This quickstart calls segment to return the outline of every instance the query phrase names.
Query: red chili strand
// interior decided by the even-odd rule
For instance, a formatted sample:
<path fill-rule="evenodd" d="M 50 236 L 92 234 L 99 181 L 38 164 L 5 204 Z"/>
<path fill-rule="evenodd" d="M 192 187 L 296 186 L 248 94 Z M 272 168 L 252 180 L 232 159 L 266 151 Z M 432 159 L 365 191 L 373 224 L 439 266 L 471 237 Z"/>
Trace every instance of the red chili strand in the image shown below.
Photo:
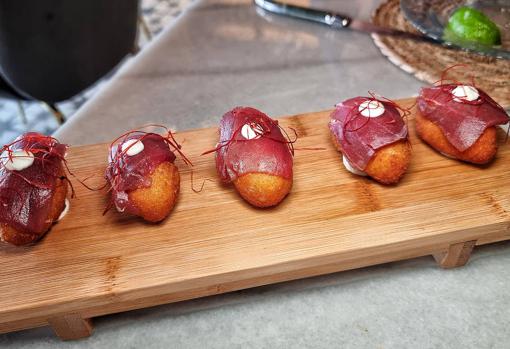
<path fill-rule="evenodd" d="M 459 86 L 463 86 L 464 90 L 464 95 L 468 95 L 466 94 L 464 86 L 472 86 L 478 90 L 475 79 L 474 75 L 470 74 L 471 83 L 467 85 L 450 77 L 447 75 L 451 70 L 456 69 L 460 67 L 465 68 L 470 68 L 470 65 L 466 64 L 456 64 L 447 68 L 442 72 L 440 80 L 434 82 L 434 85 L 439 88 L 437 95 L 431 98 L 434 99 L 438 97 L 441 92 L 448 93 L 451 97 L 450 102 L 456 98 L 452 93 L 452 85 Z M 505 109 L 495 101 L 484 93 L 480 93 L 478 100 L 470 101 L 460 98 L 461 102 L 465 104 L 469 104 L 475 106 L 479 106 L 485 103 L 487 103 L 496 108 L 506 113 Z M 478 113 L 479 109 L 475 112 Z"/>
<path fill-rule="evenodd" d="M 296 130 L 291 127 L 288 128 L 294 132 L 295 138 L 292 140 L 285 129 L 279 125 L 277 121 L 273 120 L 267 120 L 259 117 L 255 120 L 251 120 L 247 123 L 258 136 L 266 138 L 279 143 L 286 144 L 290 152 L 294 157 L 294 148 L 293 144 L 298 140 L 298 135 Z M 233 133 L 231 137 L 227 141 L 223 141 L 218 144 L 215 148 L 205 151 L 200 155 L 205 155 L 216 152 L 225 147 L 227 147 L 227 152 L 230 145 L 235 142 L 245 142 L 250 140 L 244 139 L 237 139 L 237 135 L 241 132 L 242 128 L 245 124 L 241 124 Z M 276 125 L 282 132 L 282 134 L 286 140 L 283 141 L 269 136 L 271 132 L 271 126 Z M 260 131 L 259 127 L 263 129 Z"/>
<path fill-rule="evenodd" d="M 355 105 L 348 111 L 347 115 L 344 120 L 342 127 L 342 131 L 344 140 L 349 143 L 348 137 L 346 137 L 346 132 L 356 132 L 363 128 L 369 123 L 371 118 L 362 116 L 362 112 L 365 110 L 372 110 L 376 108 L 371 106 L 369 102 L 367 105 L 360 110 L 359 105 Z M 375 101 L 382 104 L 388 104 L 398 110 L 401 115 L 402 119 L 406 122 L 407 127 L 407 118 L 411 113 L 412 108 L 416 105 L 416 102 L 412 105 L 406 108 L 403 107 L 394 101 L 388 98 L 378 95 L 374 92 L 368 91 L 369 97 L 363 97 L 370 101 Z M 353 128 L 349 128 L 349 125 L 355 121 L 360 116 L 364 118 L 362 124 L 357 127 Z"/>
<path fill-rule="evenodd" d="M 9 159 L 7 160 L 13 162 L 13 153 L 16 151 L 23 151 L 32 153 L 34 157 L 34 161 L 40 161 L 44 171 L 45 163 L 50 162 L 49 157 L 56 157 L 64 163 L 66 169 L 68 169 L 67 162 L 65 158 L 55 150 L 56 145 L 60 144 L 58 140 L 54 137 L 37 134 L 29 134 L 17 139 L 10 143 L 3 146 L 1 153 L 7 152 L 7 157 L 3 156 L 0 156 L 0 160 Z M 0 167 L 4 169 L 5 171 L 10 173 L 19 177 L 29 184 L 37 188 L 44 189 L 51 189 L 51 186 L 38 183 L 27 178 L 17 171 L 9 170 L 6 166 L 4 161 L 0 161 Z M 25 141 L 28 143 L 34 143 L 26 147 L 22 147 L 18 149 L 12 149 L 14 145 L 21 143 L 21 142 Z M 40 145 L 50 149 L 48 150 L 36 146 Z M 30 157 L 28 156 L 18 156 L 21 157 Z M 43 154 L 38 157 L 39 154 Z"/>
<path fill-rule="evenodd" d="M 122 163 L 123 159 L 127 152 L 134 144 L 134 143 L 124 149 L 119 145 L 125 143 L 130 136 L 135 135 L 142 135 L 136 141 L 142 141 L 151 134 L 156 134 L 158 133 L 145 131 L 142 129 L 151 128 L 160 128 L 165 131 L 165 135 L 160 135 L 166 144 L 170 147 L 171 151 L 176 151 L 180 156 L 183 161 L 188 167 L 192 167 L 193 163 L 189 159 L 181 150 L 182 146 L 178 143 L 170 129 L 163 125 L 155 124 L 146 124 L 137 129 L 128 131 L 114 139 L 110 144 L 109 149 L 109 154 L 110 160 L 107 169 L 112 175 L 111 181 L 106 181 L 105 185 L 99 189 L 103 189 L 109 185 L 107 192 L 117 189 L 121 179 L 121 175 L 124 170 Z M 105 209 L 103 215 L 107 213 L 114 205 L 112 198 Z M 193 190 L 193 181 L 191 184 Z"/>

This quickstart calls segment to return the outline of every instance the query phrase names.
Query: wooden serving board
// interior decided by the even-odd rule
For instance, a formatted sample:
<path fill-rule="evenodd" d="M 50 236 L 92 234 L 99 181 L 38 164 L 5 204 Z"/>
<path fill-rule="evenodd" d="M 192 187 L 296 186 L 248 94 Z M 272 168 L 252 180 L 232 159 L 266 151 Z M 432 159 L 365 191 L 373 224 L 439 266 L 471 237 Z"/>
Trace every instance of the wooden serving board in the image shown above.
<path fill-rule="evenodd" d="M 217 141 L 217 129 L 211 128 L 178 133 L 177 138 L 194 164 L 195 186 L 208 179 L 201 194 L 191 190 L 190 170 L 180 160 L 176 160 L 182 175 L 180 199 L 172 215 L 161 224 L 154 225 L 112 211 L 102 216 L 107 200 L 102 192 L 89 191 L 74 181 L 76 192 L 69 214 L 37 245 L 22 248 L 0 245 L 0 333 L 50 324 L 61 338 L 72 339 L 89 335 L 92 329 L 89 319 L 96 316 L 222 293 L 240 289 L 426 255 L 435 255 L 442 267 L 451 267 L 465 264 L 474 245 L 510 239 L 510 145 L 502 144 L 494 162 L 489 167 L 477 167 L 443 157 L 416 138 L 412 116 L 409 121 L 413 153 L 412 163 L 407 174 L 397 186 L 383 186 L 366 178 L 350 175 L 343 167 L 341 158 L 331 143 L 327 126 L 329 111 L 299 115 L 280 119 L 282 126 L 295 128 L 299 134 L 298 148 L 321 147 L 325 150 L 296 150 L 292 193 L 277 207 L 270 209 L 254 209 L 243 201 L 231 186 L 223 186 L 217 180 L 213 155 L 199 156 L 203 151 L 213 148 Z M 107 148 L 105 144 L 71 148 L 68 159 L 70 168 L 82 178 L 94 175 L 89 185 L 100 185 L 106 164 Z M 409 106 L 413 100 L 399 101 Z"/>

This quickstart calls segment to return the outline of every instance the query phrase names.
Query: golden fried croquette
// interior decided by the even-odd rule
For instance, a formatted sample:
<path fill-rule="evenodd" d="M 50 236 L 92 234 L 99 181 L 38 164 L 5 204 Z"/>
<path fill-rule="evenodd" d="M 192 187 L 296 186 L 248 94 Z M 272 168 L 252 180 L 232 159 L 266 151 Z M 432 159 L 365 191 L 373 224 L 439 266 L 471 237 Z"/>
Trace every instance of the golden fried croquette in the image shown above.
<path fill-rule="evenodd" d="M 19 246 L 35 242 L 41 238 L 51 227 L 58 219 L 65 208 L 65 202 L 68 190 L 67 182 L 65 179 L 61 179 L 64 175 L 64 171 L 62 167 L 61 169 L 59 177 L 56 181 L 55 191 L 53 196 L 49 214 L 45 222 L 46 222 L 44 230 L 39 233 L 35 233 L 21 232 L 9 225 L 4 223 L 0 223 L 0 240 Z"/>
<path fill-rule="evenodd" d="M 395 184 L 400 180 L 407 170 L 411 159 L 411 151 L 409 143 L 404 140 L 402 140 L 378 149 L 367 165 L 365 173 L 379 182 L 386 184 Z"/>
<path fill-rule="evenodd" d="M 396 184 L 403 176 L 407 170 L 411 159 L 411 150 L 409 142 L 406 140 L 402 140 L 383 147 L 377 150 L 372 158 L 369 162 L 364 172 L 377 181 L 384 184 Z M 336 137 L 332 134 L 332 139 L 335 146 L 339 152 L 343 153 L 342 148 Z"/>
<path fill-rule="evenodd" d="M 281 202 L 290 191 L 292 186 L 292 180 L 286 179 L 282 177 L 270 174 L 262 173 L 248 173 L 239 177 L 233 181 L 234 186 L 242 197 L 251 204 L 257 207 L 267 207 L 274 206 Z"/>
<path fill-rule="evenodd" d="M 141 217 L 150 222 L 157 222 L 161 221 L 167 217 L 174 207 L 177 200 L 180 187 L 180 176 L 177 168 L 172 162 L 164 162 L 157 166 L 150 176 L 152 182 L 150 187 L 137 189 L 128 194 L 130 202 L 138 208 Z"/>
<path fill-rule="evenodd" d="M 497 131 L 495 126 L 486 129 L 475 143 L 469 148 L 462 152 L 456 149 L 448 140 L 439 126 L 426 118 L 418 112 L 415 120 L 416 130 L 419 137 L 433 148 L 444 155 L 468 162 L 478 164 L 483 164 L 487 163 L 493 159 L 497 151 Z"/>

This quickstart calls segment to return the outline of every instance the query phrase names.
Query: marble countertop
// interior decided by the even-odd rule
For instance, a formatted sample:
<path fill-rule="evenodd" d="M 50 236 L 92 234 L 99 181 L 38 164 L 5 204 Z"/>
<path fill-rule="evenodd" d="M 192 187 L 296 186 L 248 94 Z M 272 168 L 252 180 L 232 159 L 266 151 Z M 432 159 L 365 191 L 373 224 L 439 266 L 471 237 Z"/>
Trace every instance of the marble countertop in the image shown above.
<path fill-rule="evenodd" d="M 70 121 L 55 134 L 62 140 L 72 144 L 83 144 L 109 141 L 119 134 L 148 122 L 162 123 L 178 130 L 216 125 L 222 114 L 236 105 L 255 106 L 273 117 L 329 109 L 341 100 L 373 91 L 390 98 L 408 97 L 417 93 L 422 83 L 393 65 L 383 57 L 368 35 L 349 31 L 334 31 L 324 26 L 262 13 L 248 0 L 197 0 L 182 16 L 135 59 L 124 67 L 96 97 L 82 107 Z M 350 1 L 311 1 L 312 5 L 333 9 L 367 20 L 379 1 L 369 0 L 355 2 Z"/>
<path fill-rule="evenodd" d="M 426 257 L 319 277 L 262 287 L 211 297 L 108 316 L 95 319 L 96 331 L 91 338 L 63 344 L 46 328 L 0 335 L 0 348 L 306 348 L 507 348 L 510 341 L 510 242 L 475 249 L 470 262 L 464 267 L 451 270 L 440 270 L 431 257 Z M 215 125 L 225 111 L 236 105 L 252 105 L 275 116 L 327 109 L 342 99 L 374 91 L 391 98 L 407 97 L 416 94 L 422 84 L 387 61 L 366 35 L 350 32 L 335 32 L 321 26 L 259 13 L 248 0 L 196 0 L 187 12 L 125 67 L 56 134 L 71 145 L 108 141 L 127 130 L 148 122 L 164 123 L 178 130 Z M 319 6 L 327 7 L 366 19 L 380 1 L 303 1 Z"/>

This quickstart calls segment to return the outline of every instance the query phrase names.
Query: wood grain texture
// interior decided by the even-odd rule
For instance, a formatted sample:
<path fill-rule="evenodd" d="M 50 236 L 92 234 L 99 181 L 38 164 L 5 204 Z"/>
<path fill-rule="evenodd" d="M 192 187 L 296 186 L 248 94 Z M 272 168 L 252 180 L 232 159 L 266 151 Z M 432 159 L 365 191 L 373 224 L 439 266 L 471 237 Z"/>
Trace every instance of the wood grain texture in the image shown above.
<path fill-rule="evenodd" d="M 448 248 L 445 252 L 440 252 L 433 255 L 438 264 L 443 268 L 448 269 L 458 267 L 465 265 L 468 261 L 470 257 L 471 253 L 473 249 L 476 244 L 476 239 L 471 241 L 463 242 L 451 245 Z"/>
<path fill-rule="evenodd" d="M 190 171 L 179 159 L 176 163 L 181 173 L 181 193 L 172 215 L 161 224 L 146 224 L 139 219 L 111 211 L 102 216 L 107 200 L 103 192 L 88 191 L 74 180 L 77 197 L 71 201 L 71 211 L 44 239 L 34 246 L 18 248 L 0 245 L 0 333 L 46 325 L 63 314 L 76 314 L 82 319 L 117 312 L 221 293 L 261 285 L 355 268 L 446 251 L 450 245 L 476 240 L 478 244 L 510 239 L 510 187 L 508 181 L 510 166 L 510 147 L 503 143 L 494 162 L 487 167 L 477 167 L 443 157 L 419 141 L 414 133 L 413 120 L 409 119 L 413 157 L 408 173 L 397 186 L 383 186 L 368 179 L 351 175 L 343 168 L 341 158 L 332 144 L 327 126 L 329 111 L 281 118 L 282 126 L 295 128 L 299 135 L 298 148 L 321 147 L 325 150 L 296 150 L 294 185 L 290 194 L 279 206 L 269 209 L 255 209 L 243 201 L 231 186 L 224 186 L 216 179 L 214 155 L 200 156 L 203 151 L 213 148 L 217 141 L 217 130 L 212 128 L 179 133 L 176 138 L 183 144 L 183 149 L 195 164 L 194 173 L 195 187 L 207 179 L 202 193 L 194 193 L 191 188 Z M 68 159 L 71 169 L 82 178 L 93 176 L 88 185 L 100 185 L 107 158 L 107 145 L 93 145 L 71 149 Z"/>
<path fill-rule="evenodd" d="M 68 314 L 48 319 L 48 322 L 56 334 L 58 336 L 63 340 L 73 340 L 87 337 L 91 335 L 93 331 L 92 323 L 90 319 L 84 319 L 78 314 Z"/>

